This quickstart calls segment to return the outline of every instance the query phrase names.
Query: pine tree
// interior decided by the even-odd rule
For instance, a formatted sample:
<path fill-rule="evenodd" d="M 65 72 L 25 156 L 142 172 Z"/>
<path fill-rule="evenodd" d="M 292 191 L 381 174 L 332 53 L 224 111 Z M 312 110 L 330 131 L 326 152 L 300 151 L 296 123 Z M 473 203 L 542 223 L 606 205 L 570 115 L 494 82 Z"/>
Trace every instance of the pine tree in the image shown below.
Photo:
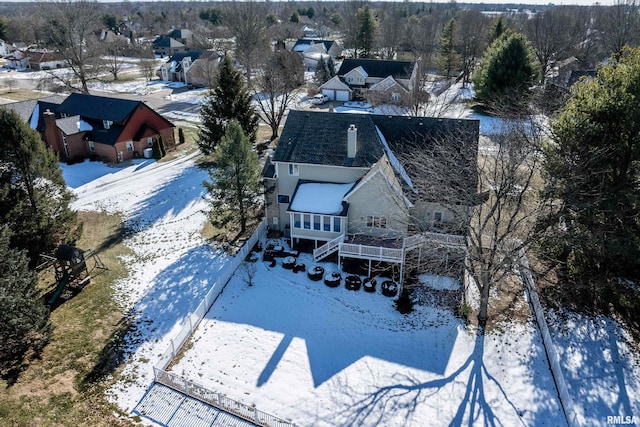
<path fill-rule="evenodd" d="M 366 5 L 359 9 L 356 16 L 358 28 L 356 38 L 356 56 L 362 58 L 369 58 L 372 56 L 376 35 L 378 28 L 378 21 L 368 5 Z"/>
<path fill-rule="evenodd" d="M 162 157 L 162 152 L 159 143 L 158 139 L 154 139 L 153 142 L 152 148 L 153 158 L 156 160 L 160 160 Z"/>
<path fill-rule="evenodd" d="M 439 41 L 440 43 L 440 65 L 442 69 L 446 71 L 447 78 L 449 78 L 452 70 L 459 65 L 460 59 L 460 55 L 456 52 L 454 43 L 456 27 L 456 22 L 452 17 L 445 26 L 443 30 Z"/>
<path fill-rule="evenodd" d="M 547 144 L 545 155 L 546 194 L 553 203 L 563 208 L 540 224 L 545 227 L 551 224 L 549 236 L 541 246 L 541 255 L 550 258 L 570 285 L 571 290 L 586 296 L 591 304 L 607 309 L 608 303 L 613 303 L 611 289 L 626 283 L 636 283 L 640 278 L 640 173 L 638 168 L 640 158 L 640 48 L 626 48 L 618 59 L 615 55 L 598 71 L 597 78 L 579 81 L 572 86 L 571 96 L 552 124 L 553 144 Z M 627 289 L 623 293 L 626 309 L 638 314 L 639 304 L 634 307 L 629 301 L 639 298 L 637 291 Z"/>
<path fill-rule="evenodd" d="M 178 128 L 178 134 L 179 144 L 181 145 L 185 143 L 185 138 L 184 133 L 182 127 Z"/>
<path fill-rule="evenodd" d="M 0 204 L 0 223 L 9 225 L 11 232 L 11 247 L 20 250 L 26 250 L 32 265 L 36 263 L 40 253 L 50 253 L 61 243 L 72 243 L 79 235 L 76 213 L 69 208 L 72 195 L 66 187 L 56 156 L 42 141 L 38 133 L 30 128 L 16 113 L 10 110 L 0 109 L 0 127 L 2 134 L 0 141 Z"/>
<path fill-rule="evenodd" d="M 202 123 L 199 128 L 199 138 L 198 145 L 203 153 L 210 154 L 220 142 L 226 131 L 229 122 L 233 119 L 237 120 L 251 143 L 255 142 L 258 123 L 258 118 L 251 104 L 251 98 L 246 88 L 241 74 L 233 65 L 229 57 L 225 56 L 220 64 L 215 83 L 207 95 L 206 101 L 201 108 Z"/>
<path fill-rule="evenodd" d="M 49 321 L 49 311 L 38 294 L 37 286 L 39 279 L 38 274 L 28 268 L 28 259 L 25 251 L 18 251 L 10 247 L 10 232 L 8 226 L 1 226 L 0 231 L 0 257 L 4 266 L 0 270 L 0 325 L 0 343 L 0 377 L 10 382 L 15 381 L 25 359 L 37 356 L 50 338 L 51 328 Z"/>
<path fill-rule="evenodd" d="M 162 158 L 166 156 L 166 147 L 165 147 L 163 139 L 161 135 L 159 135 L 158 140 L 158 146 L 160 151 L 161 157 Z"/>
<path fill-rule="evenodd" d="M 534 54 L 530 44 L 526 37 L 518 33 L 508 31 L 489 46 L 475 72 L 474 79 L 474 86 L 478 101 L 486 103 L 508 103 L 521 98 L 522 94 L 527 92 L 535 77 L 536 72 Z"/>
<path fill-rule="evenodd" d="M 252 144 L 237 121 L 232 120 L 217 150 L 217 167 L 209 173 L 211 182 L 202 182 L 208 193 L 211 207 L 210 220 L 215 227 L 232 229 L 239 225 L 241 234 L 245 232 L 248 219 L 257 203 L 262 192 L 260 177 L 261 172 L 256 152 L 251 150 Z"/>
<path fill-rule="evenodd" d="M 316 67 L 315 74 L 316 83 L 319 85 L 326 83 L 330 78 L 328 75 L 328 68 L 323 56 L 320 56 Z"/>

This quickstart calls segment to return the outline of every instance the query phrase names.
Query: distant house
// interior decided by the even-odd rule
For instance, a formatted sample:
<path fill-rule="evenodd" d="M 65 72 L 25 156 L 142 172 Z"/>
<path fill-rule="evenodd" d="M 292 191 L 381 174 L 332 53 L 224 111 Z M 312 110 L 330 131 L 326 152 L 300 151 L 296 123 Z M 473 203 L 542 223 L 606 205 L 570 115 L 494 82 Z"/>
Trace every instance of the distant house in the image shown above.
<path fill-rule="evenodd" d="M 342 55 L 343 48 L 336 40 L 310 39 L 298 39 L 292 47 L 291 50 L 298 53 L 303 57 L 304 65 L 307 70 L 312 71 L 316 69 L 321 57 L 326 61 L 330 58 L 334 59 Z"/>
<path fill-rule="evenodd" d="M 121 34 L 115 32 L 111 30 L 102 30 L 99 39 L 100 42 L 107 43 L 129 43 L 129 38 Z"/>
<path fill-rule="evenodd" d="M 25 51 L 24 53 L 28 63 L 28 68 L 36 71 L 56 69 L 61 68 L 65 68 L 69 66 L 69 61 L 61 54 L 57 52 Z"/>
<path fill-rule="evenodd" d="M 167 36 L 176 40 L 188 47 L 191 47 L 193 44 L 193 32 L 188 29 L 174 29 L 168 33 Z"/>
<path fill-rule="evenodd" d="M 387 97 L 393 102 L 399 102 L 400 99 L 411 91 L 418 77 L 418 67 L 415 62 L 403 61 L 391 61 L 367 59 L 345 59 L 334 77 L 320 86 L 320 90 L 332 100 L 345 101 L 364 98 L 367 91 L 377 91 Z"/>
<path fill-rule="evenodd" d="M 209 86 L 210 82 L 219 62 L 220 58 L 218 54 L 212 51 L 191 50 L 187 52 L 173 54 L 168 61 L 160 67 L 160 79 L 167 81 L 171 81 L 184 82 L 195 86 L 202 87 Z"/>
<path fill-rule="evenodd" d="M 185 52 L 189 51 L 193 45 L 193 31 L 186 29 L 174 29 L 167 34 L 157 37 L 152 43 L 152 48 L 154 53 L 164 56 L 170 56 L 176 53 Z"/>
<path fill-rule="evenodd" d="M 143 157 L 145 149 L 153 146 L 153 142 L 161 138 L 166 148 L 172 148 L 175 144 L 173 124 L 142 102 L 115 98 L 73 93 L 65 99 L 58 96 L 10 104 L 2 107 L 14 110 L 29 123 L 30 127 L 39 131 L 43 139 L 62 160 L 91 157 L 107 162 L 117 163 L 136 157 Z"/>
<path fill-rule="evenodd" d="M 163 56 L 170 56 L 176 53 L 182 52 L 186 52 L 190 49 L 186 45 L 177 40 L 165 35 L 161 35 L 155 39 L 152 43 L 152 48 L 154 53 Z"/>
<path fill-rule="evenodd" d="M 411 150 L 424 150 L 436 143 L 443 134 L 456 133 L 451 142 L 459 154 L 460 171 L 473 171 L 476 165 L 479 130 L 479 121 L 414 117 L 299 111 L 290 111 L 273 157 L 265 166 L 263 173 L 267 190 L 267 217 L 270 229 L 281 231 L 294 247 L 311 244 L 316 261 L 336 252 L 339 258 L 354 258 L 395 263 L 403 270 L 407 253 L 431 242 L 449 242 L 460 247 L 465 242 L 458 224 L 452 222 L 456 212 L 451 211 L 451 200 L 419 201 L 413 184 L 422 178 L 416 169 L 402 163 L 401 154 L 410 158 Z M 471 174 L 464 181 L 471 195 L 476 193 L 476 176 Z M 457 208 L 465 212 L 471 207 L 459 204 Z M 441 173 L 461 173 L 448 170 Z M 414 230 L 431 230 L 422 233 Z"/>
<path fill-rule="evenodd" d="M 6 67 L 10 69 L 17 69 L 19 70 L 28 69 L 29 65 L 29 58 L 24 55 L 22 51 L 16 51 L 6 56 Z"/>

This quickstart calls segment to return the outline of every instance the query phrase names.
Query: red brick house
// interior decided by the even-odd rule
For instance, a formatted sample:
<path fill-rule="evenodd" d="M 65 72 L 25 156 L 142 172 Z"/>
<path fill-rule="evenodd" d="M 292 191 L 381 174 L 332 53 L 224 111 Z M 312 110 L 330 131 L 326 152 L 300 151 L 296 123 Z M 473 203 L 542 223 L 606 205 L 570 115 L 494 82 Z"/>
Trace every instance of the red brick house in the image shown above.
<path fill-rule="evenodd" d="M 61 160 L 77 158 L 94 157 L 102 161 L 115 163 L 130 159 L 144 156 L 144 150 L 153 146 L 154 141 L 160 138 L 167 150 L 175 145 L 174 125 L 142 102 L 123 99 L 73 93 L 53 110 L 41 111 L 44 121 L 44 140 L 59 156 Z"/>

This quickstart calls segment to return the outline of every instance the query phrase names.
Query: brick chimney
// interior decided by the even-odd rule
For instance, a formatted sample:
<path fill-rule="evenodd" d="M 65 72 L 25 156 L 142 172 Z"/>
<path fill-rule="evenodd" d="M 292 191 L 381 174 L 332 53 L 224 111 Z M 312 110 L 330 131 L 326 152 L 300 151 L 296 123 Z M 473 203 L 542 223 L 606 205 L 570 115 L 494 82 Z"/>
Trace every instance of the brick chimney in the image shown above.
<path fill-rule="evenodd" d="M 347 158 L 355 158 L 357 151 L 357 129 L 355 124 L 351 124 L 347 132 Z"/>
<path fill-rule="evenodd" d="M 64 148 L 64 146 L 60 132 L 57 128 L 56 123 L 55 114 L 47 109 L 43 114 L 45 126 L 44 133 L 44 139 L 47 144 L 51 147 L 54 152 L 60 156 L 60 158 L 65 159 L 66 155 Z"/>

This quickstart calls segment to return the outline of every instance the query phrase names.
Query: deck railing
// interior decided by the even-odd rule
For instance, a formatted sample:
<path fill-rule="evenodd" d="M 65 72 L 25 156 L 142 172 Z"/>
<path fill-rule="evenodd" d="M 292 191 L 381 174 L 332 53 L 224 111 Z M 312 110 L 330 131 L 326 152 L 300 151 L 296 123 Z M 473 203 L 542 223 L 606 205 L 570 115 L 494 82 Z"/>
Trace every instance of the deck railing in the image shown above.
<path fill-rule="evenodd" d="M 339 249 L 339 245 L 344 241 L 344 235 L 341 235 L 322 245 L 313 251 L 314 260 L 317 261 L 331 254 Z"/>
<path fill-rule="evenodd" d="M 355 257 L 382 261 L 401 262 L 404 258 L 404 253 L 403 249 L 389 248 L 377 246 L 373 246 L 345 243 L 340 243 L 340 255 L 343 256 Z"/>

